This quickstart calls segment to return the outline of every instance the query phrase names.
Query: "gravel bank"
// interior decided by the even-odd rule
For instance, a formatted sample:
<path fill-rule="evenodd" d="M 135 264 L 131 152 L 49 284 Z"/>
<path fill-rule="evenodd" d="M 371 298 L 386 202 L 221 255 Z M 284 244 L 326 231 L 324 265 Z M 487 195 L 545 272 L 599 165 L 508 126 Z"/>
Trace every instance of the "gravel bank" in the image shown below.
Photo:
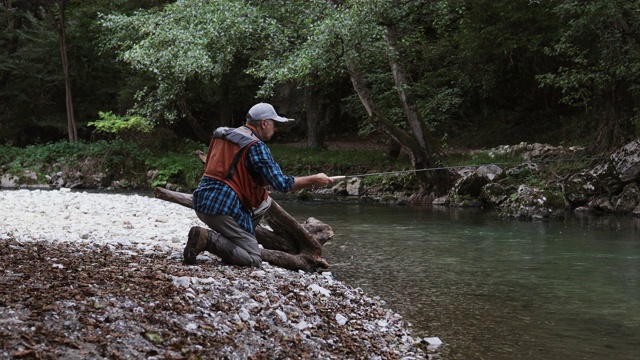
<path fill-rule="evenodd" d="M 433 350 L 427 348 L 428 342 L 411 334 L 410 325 L 392 311 L 383 307 L 383 302 L 334 279 L 329 272 L 312 274 L 289 271 L 264 263 L 262 269 L 248 269 L 222 265 L 215 256 L 201 255 L 199 266 L 183 265 L 181 253 L 189 228 L 200 223 L 191 210 L 171 203 L 138 195 L 104 194 L 62 191 L 17 190 L 0 192 L 0 313 L 0 358 L 195 358 L 258 359 L 291 358 L 335 359 L 352 358 L 377 359 L 424 359 L 437 357 Z"/>

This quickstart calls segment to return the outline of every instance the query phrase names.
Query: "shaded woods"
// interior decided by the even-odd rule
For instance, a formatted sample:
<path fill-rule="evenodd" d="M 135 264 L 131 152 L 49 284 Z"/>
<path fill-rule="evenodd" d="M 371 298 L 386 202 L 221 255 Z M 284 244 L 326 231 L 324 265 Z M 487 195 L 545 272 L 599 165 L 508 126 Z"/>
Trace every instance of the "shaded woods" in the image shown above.
<path fill-rule="evenodd" d="M 239 126 L 248 107 L 258 99 L 273 102 L 279 111 L 300 121 L 282 133 L 280 139 L 306 139 L 309 147 L 323 149 L 325 139 L 336 134 L 377 133 L 394 149 L 401 147 L 410 154 L 414 168 L 438 165 L 442 147 L 485 147 L 523 142 L 590 145 L 591 152 L 610 151 L 637 136 L 637 113 L 640 24 L 639 1 L 518 1 L 339 1 L 161 1 L 25 1 L 5 0 L 0 5 L 0 143 L 22 146 L 66 139 L 85 141 L 126 137 L 129 130 L 95 131 L 100 112 L 112 113 L 125 123 L 135 116 L 164 131 L 201 141 L 200 137 L 220 125 Z M 420 179 L 427 190 L 447 187 L 447 179 L 434 172 L 430 179 Z"/>

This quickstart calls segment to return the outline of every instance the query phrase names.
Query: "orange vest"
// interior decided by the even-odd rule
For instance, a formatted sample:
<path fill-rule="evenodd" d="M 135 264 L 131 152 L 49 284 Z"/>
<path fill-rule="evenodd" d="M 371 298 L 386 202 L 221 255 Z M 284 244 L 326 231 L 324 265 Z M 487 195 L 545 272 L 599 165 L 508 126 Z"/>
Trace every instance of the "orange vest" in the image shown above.
<path fill-rule="evenodd" d="M 220 128 L 216 130 L 209 146 L 204 175 L 221 181 L 228 185 L 238 196 L 243 206 L 251 212 L 253 208 L 257 208 L 268 197 L 268 193 L 265 188 L 266 184 L 262 178 L 256 179 L 251 175 L 246 165 L 246 160 L 249 147 L 261 140 L 254 133 L 249 125 L 235 129 L 231 128 Z"/>

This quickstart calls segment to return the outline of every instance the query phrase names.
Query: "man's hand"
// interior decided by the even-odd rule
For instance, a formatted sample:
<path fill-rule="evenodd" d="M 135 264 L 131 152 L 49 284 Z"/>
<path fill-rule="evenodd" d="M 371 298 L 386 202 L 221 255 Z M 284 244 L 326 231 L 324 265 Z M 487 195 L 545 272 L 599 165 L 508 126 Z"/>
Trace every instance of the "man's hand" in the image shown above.
<path fill-rule="evenodd" d="M 294 185 L 290 192 L 298 191 L 298 190 L 312 186 L 325 186 L 334 182 L 334 180 L 323 173 L 318 173 L 318 174 L 301 177 L 295 177 L 294 181 Z"/>

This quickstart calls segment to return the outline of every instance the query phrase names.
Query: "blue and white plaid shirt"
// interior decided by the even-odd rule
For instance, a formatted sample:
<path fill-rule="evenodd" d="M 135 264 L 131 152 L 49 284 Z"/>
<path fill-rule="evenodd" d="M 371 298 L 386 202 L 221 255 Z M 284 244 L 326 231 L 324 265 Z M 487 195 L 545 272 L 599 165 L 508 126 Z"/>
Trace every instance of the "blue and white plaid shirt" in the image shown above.
<path fill-rule="evenodd" d="M 202 180 L 193 194 L 193 207 L 196 211 L 207 214 L 217 214 L 228 215 L 234 218 L 237 223 L 246 231 L 255 235 L 254 228 L 251 217 L 251 209 L 245 209 L 242 205 L 236 193 L 227 185 L 221 181 L 205 176 L 203 176 Z M 249 171 L 252 176 L 261 177 L 278 192 L 289 192 L 292 188 L 294 184 L 294 177 L 283 174 L 282 170 L 273 158 L 269 149 L 264 142 L 258 141 L 251 146 L 248 150 L 246 161 L 246 165 Z"/>

